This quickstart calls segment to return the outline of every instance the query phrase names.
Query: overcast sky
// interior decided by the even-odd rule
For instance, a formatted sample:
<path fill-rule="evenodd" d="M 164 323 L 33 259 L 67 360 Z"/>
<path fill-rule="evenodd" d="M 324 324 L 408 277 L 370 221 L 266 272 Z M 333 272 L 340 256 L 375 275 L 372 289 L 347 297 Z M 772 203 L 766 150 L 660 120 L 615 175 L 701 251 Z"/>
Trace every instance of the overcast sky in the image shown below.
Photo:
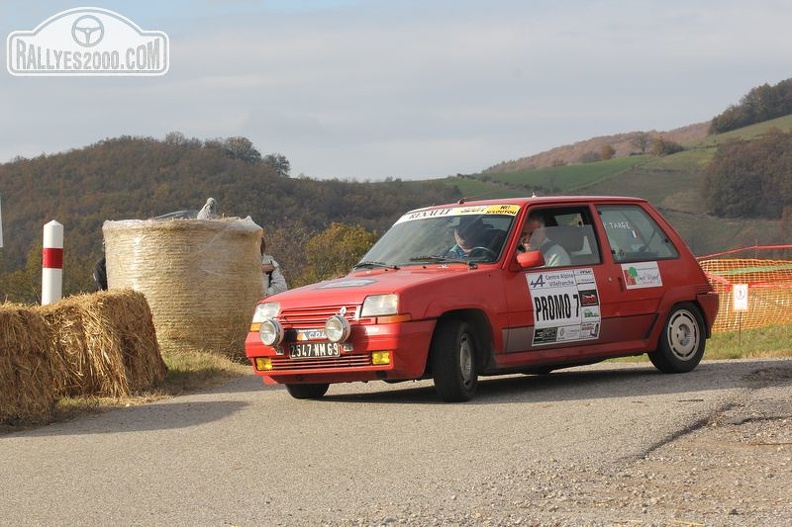
<path fill-rule="evenodd" d="M 278 152 L 289 157 L 293 175 L 343 179 L 424 178 L 478 172 L 490 166 L 591 137 L 638 130 L 666 130 L 711 119 L 755 86 L 792 77 L 792 3 L 785 0 L 532 1 L 528 0 L 376 0 L 100 1 L 79 2 L 4 0 L 0 4 L 0 27 L 4 38 L 14 31 L 31 30 L 60 11 L 88 4 L 118 12 L 145 30 L 165 31 L 170 41 L 170 70 L 160 77 L 14 77 L 4 67 L 0 73 L 0 161 L 55 153 L 123 135 L 162 137 L 173 130 L 198 139 L 247 136 L 262 154 Z"/>

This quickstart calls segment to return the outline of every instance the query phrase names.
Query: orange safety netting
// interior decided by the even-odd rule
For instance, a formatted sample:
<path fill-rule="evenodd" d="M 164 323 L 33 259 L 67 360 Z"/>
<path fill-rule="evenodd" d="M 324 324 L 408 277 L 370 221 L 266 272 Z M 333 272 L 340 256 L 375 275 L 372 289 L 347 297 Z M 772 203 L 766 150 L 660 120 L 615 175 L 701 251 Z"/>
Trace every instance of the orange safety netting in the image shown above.
<path fill-rule="evenodd" d="M 776 325 L 792 324 L 792 260 L 752 258 L 720 258 L 723 256 L 749 250 L 754 251 L 756 256 L 769 251 L 777 254 L 785 249 L 792 249 L 790 245 L 784 246 L 761 246 L 735 250 L 699 258 L 699 263 L 721 299 L 719 313 L 712 331 L 732 331 Z M 744 284 L 748 285 L 747 312 L 734 311 L 733 289 L 734 284 Z"/>

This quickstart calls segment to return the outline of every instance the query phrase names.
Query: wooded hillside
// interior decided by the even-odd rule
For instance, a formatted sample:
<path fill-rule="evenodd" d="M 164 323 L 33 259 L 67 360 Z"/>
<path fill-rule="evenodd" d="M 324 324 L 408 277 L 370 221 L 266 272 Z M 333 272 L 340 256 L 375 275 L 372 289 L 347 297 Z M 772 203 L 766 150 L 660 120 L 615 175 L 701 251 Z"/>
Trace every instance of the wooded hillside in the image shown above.
<path fill-rule="evenodd" d="M 792 133 L 775 129 L 752 141 L 742 140 L 730 141 L 720 146 L 706 170 L 705 191 L 709 211 L 717 216 L 732 218 L 774 218 L 792 218 Z"/>
<path fill-rule="evenodd" d="M 369 231 L 381 233 L 404 211 L 428 204 L 453 201 L 459 198 L 459 190 L 437 182 L 405 182 L 398 180 L 372 183 L 288 177 L 276 166 L 265 161 L 245 138 L 201 141 L 175 133 L 162 140 L 129 136 L 105 140 L 87 147 L 63 153 L 16 160 L 0 166 L 0 197 L 2 201 L 4 247 L 0 251 L 0 299 L 35 300 L 11 285 L 9 274 L 27 269 L 29 275 L 40 270 L 42 228 L 48 221 L 56 220 L 64 225 L 65 237 L 64 266 L 70 266 L 81 275 L 75 283 L 74 272 L 70 273 L 63 288 L 72 292 L 90 288 L 90 269 L 102 251 L 102 225 L 105 220 L 144 219 L 183 209 L 200 209 L 209 196 L 217 199 L 220 213 L 225 216 L 251 217 L 271 235 L 284 240 L 306 241 L 335 223 L 359 226 Z M 269 239 L 271 250 L 277 255 L 289 249 Z"/>
<path fill-rule="evenodd" d="M 751 90 L 741 98 L 739 104 L 729 106 L 726 110 L 712 119 L 709 132 L 713 134 L 722 133 L 787 115 L 792 114 L 792 79 L 787 79 L 772 86 L 766 83 Z"/>
<path fill-rule="evenodd" d="M 485 170 L 484 173 L 504 173 L 530 169 L 564 166 L 568 165 L 602 160 L 601 152 L 606 148 L 613 148 L 611 157 L 623 157 L 639 154 L 644 154 L 650 151 L 652 141 L 662 140 L 682 144 L 689 144 L 706 136 L 710 123 L 706 122 L 689 125 L 665 132 L 653 130 L 646 132 L 640 131 L 604 136 L 600 136 L 557 147 L 540 153 L 514 160 L 499 163 Z"/>

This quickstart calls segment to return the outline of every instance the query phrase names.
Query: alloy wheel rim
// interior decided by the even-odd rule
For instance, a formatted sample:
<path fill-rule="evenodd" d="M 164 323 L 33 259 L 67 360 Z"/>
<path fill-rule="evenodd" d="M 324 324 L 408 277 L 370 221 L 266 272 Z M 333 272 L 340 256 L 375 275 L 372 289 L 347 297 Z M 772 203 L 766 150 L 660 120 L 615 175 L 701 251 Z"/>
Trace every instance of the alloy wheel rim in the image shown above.
<path fill-rule="evenodd" d="M 668 339 L 672 353 L 679 359 L 684 361 L 689 360 L 694 356 L 697 349 L 699 340 L 698 327 L 695 319 L 691 313 L 687 311 L 678 311 L 668 326 Z"/>
<path fill-rule="evenodd" d="M 469 387 L 473 381 L 473 348 L 469 336 L 463 335 L 460 341 L 459 350 L 459 355 L 460 373 L 464 386 Z"/>

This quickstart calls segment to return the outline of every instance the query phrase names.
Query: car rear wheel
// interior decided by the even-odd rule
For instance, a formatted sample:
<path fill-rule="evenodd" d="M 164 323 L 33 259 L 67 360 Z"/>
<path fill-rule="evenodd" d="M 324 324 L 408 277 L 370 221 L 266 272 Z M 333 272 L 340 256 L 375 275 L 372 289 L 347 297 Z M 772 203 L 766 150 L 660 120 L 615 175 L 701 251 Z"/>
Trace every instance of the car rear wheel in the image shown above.
<path fill-rule="evenodd" d="M 476 346 L 474 338 L 467 323 L 457 320 L 446 320 L 439 323 L 432 340 L 431 351 L 431 364 L 435 388 L 440 398 L 447 402 L 460 402 L 470 400 L 475 394 L 478 383 L 478 375 L 476 361 Z"/>
<path fill-rule="evenodd" d="M 296 399 L 318 399 L 325 395 L 329 388 L 329 384 L 287 384 L 286 387 L 291 396 Z"/>
<path fill-rule="evenodd" d="M 706 339 L 703 319 L 699 311 L 693 304 L 685 303 L 674 307 L 668 317 L 659 341 L 657 350 L 648 354 L 651 361 L 656 368 L 665 373 L 682 373 L 691 371 L 698 365 L 704 354 Z"/>

